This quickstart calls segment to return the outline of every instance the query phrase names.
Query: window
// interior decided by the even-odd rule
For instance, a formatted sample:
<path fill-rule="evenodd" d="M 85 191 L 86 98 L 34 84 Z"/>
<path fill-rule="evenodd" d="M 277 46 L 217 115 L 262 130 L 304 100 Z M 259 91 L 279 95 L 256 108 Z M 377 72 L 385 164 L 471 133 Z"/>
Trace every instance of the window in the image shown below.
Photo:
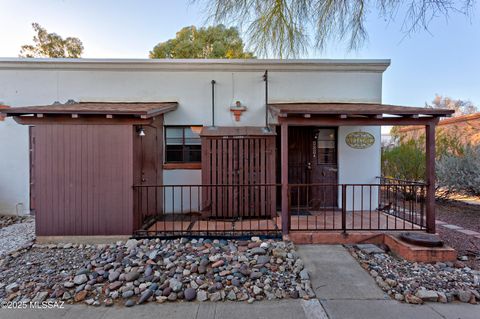
<path fill-rule="evenodd" d="M 335 129 L 318 129 L 315 136 L 317 159 L 317 164 L 336 164 L 336 134 Z"/>
<path fill-rule="evenodd" d="M 177 126 L 175 127 L 165 127 L 166 163 L 196 163 L 201 162 L 201 142 L 199 134 L 198 127 L 182 126 Z"/>

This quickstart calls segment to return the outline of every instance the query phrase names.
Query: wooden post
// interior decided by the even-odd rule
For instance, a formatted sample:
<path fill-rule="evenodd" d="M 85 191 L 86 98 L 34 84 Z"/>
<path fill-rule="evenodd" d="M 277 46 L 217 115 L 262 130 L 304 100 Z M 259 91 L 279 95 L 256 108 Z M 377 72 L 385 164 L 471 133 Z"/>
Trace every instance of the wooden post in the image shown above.
<path fill-rule="evenodd" d="M 429 124 L 425 126 L 426 146 L 426 181 L 427 185 L 426 202 L 426 227 L 428 233 L 436 233 L 435 214 L 435 124 Z"/>
<path fill-rule="evenodd" d="M 288 235 L 290 226 L 289 210 L 288 189 L 288 124 L 282 121 L 281 126 L 281 206 L 282 228 L 282 235 Z"/>

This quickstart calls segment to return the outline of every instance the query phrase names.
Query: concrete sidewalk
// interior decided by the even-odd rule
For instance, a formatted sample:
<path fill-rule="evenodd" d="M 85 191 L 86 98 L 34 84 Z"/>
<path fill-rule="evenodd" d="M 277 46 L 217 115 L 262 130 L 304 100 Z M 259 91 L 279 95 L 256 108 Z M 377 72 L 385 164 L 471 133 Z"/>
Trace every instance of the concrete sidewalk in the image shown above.
<path fill-rule="evenodd" d="M 74 319 L 139 319 L 143 318 L 148 319 L 156 318 L 169 319 L 211 319 L 215 318 L 222 319 L 228 318 L 231 319 L 280 318 L 303 319 L 316 318 L 323 319 L 327 316 L 320 317 L 311 311 L 312 305 L 322 309 L 317 300 L 312 301 L 294 300 L 285 300 L 283 301 L 273 301 L 257 302 L 253 304 L 249 304 L 240 302 L 206 302 L 202 303 L 196 302 L 190 303 L 184 302 L 159 304 L 155 303 L 150 303 L 130 308 L 120 307 L 115 306 L 110 308 L 102 307 L 95 307 L 83 305 L 66 305 L 64 309 L 54 309 L 44 310 L 36 309 L 0 310 L 0 319 L 55 319 L 59 318 Z"/>
<path fill-rule="evenodd" d="M 271 318 L 314 319 L 337 318 L 346 319 L 350 318 L 387 319 L 391 318 L 462 319 L 480 319 L 480 306 L 467 304 L 445 304 L 431 303 L 424 305 L 412 305 L 398 302 L 389 298 L 384 293 L 376 284 L 371 276 L 367 274 L 343 247 L 338 245 L 327 246 L 323 245 L 305 245 L 298 247 L 298 251 L 305 263 L 311 277 L 312 285 L 319 299 L 306 301 L 302 300 L 263 301 L 252 304 L 237 302 L 200 303 L 196 302 L 190 303 L 184 302 L 159 304 L 151 303 L 130 308 L 120 307 L 105 308 L 82 305 L 66 305 L 64 309 L 51 309 L 47 310 L 35 309 L 0 309 L 0 319 L 57 319 L 61 318 L 74 319 L 123 319 L 138 318 L 187 319 L 192 318 L 199 319 L 222 318 L 237 319 Z"/>
<path fill-rule="evenodd" d="M 475 305 L 455 303 L 449 304 L 430 303 L 422 305 L 414 305 L 398 302 L 388 297 L 376 284 L 374 280 L 357 262 L 346 249 L 339 245 L 304 245 L 296 247 L 309 272 L 313 287 L 320 302 L 330 319 L 340 318 L 344 319 L 353 318 L 383 319 L 396 318 L 425 318 L 480 319 L 480 305 Z"/>

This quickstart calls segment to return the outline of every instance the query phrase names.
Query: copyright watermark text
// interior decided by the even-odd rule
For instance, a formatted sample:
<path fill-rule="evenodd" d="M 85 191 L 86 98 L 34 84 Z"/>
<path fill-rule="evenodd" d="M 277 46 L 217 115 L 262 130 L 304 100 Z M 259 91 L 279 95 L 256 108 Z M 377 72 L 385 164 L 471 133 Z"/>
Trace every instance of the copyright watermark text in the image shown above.
<path fill-rule="evenodd" d="M 1 301 L 0 304 L 0 309 L 63 309 L 64 307 L 64 302 L 62 301 L 55 301 L 33 302 L 19 302 L 5 301 Z"/>

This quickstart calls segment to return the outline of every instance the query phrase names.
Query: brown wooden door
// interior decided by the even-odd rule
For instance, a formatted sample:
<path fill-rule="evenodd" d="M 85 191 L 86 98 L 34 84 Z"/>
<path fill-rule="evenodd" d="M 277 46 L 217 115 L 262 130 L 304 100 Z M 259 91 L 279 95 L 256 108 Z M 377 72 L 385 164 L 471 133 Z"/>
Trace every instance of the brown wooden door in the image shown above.
<path fill-rule="evenodd" d="M 337 134 L 335 128 L 297 127 L 289 127 L 289 184 L 306 184 L 291 187 L 290 198 L 291 207 L 295 209 L 311 209 L 316 210 L 324 208 L 337 207 L 337 187 L 330 184 L 337 184 Z M 323 184 L 326 186 L 320 185 L 308 185 L 311 184 Z"/>

